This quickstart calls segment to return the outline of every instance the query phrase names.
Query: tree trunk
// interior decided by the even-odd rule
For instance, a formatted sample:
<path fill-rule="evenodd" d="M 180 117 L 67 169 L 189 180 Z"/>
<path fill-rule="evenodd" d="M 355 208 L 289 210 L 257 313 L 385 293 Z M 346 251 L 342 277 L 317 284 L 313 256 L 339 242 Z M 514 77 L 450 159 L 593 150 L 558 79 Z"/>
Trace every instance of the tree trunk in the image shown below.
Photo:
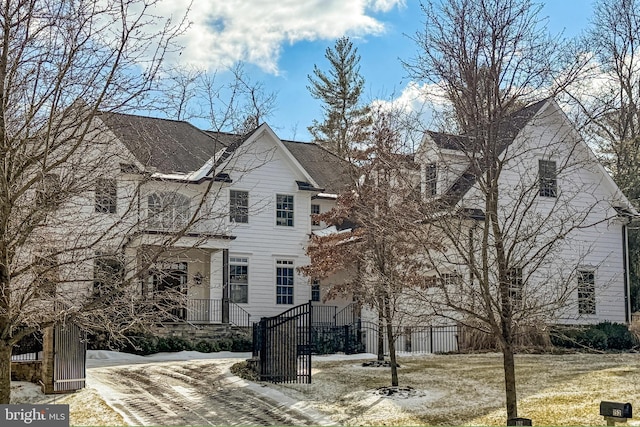
<path fill-rule="evenodd" d="M 378 320 L 377 349 L 377 361 L 384 361 L 384 320 L 382 311 L 382 307 L 378 311 Z"/>
<path fill-rule="evenodd" d="M 516 388 L 515 365 L 513 346 L 509 343 L 502 346 L 503 358 L 503 363 L 505 382 L 506 403 L 507 413 L 507 419 L 516 418 L 517 416 L 517 397 Z"/>
<path fill-rule="evenodd" d="M 397 360 L 396 358 L 395 343 L 393 331 L 393 325 L 387 320 L 386 324 L 388 345 L 389 345 L 389 350 L 391 370 L 391 386 L 398 386 Z"/>
<path fill-rule="evenodd" d="M 12 346 L 3 340 L 1 340 L 0 343 L 0 404 L 10 404 L 11 384 L 11 362 Z"/>

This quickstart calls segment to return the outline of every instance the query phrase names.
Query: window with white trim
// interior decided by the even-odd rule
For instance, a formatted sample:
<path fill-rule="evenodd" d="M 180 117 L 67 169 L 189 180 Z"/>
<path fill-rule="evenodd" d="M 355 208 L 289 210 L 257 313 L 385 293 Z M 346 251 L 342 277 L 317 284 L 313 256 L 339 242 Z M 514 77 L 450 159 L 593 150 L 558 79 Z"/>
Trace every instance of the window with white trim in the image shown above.
<path fill-rule="evenodd" d="M 582 315 L 589 315 L 596 314 L 595 285 L 595 270 L 589 269 L 579 269 L 577 278 L 578 292 L 578 313 Z"/>
<path fill-rule="evenodd" d="M 148 228 L 160 230 L 174 230 L 185 226 L 188 222 L 190 218 L 190 199 L 186 196 L 179 193 L 169 192 L 156 192 L 148 196 Z"/>
<path fill-rule="evenodd" d="M 437 193 L 437 163 L 431 163 L 426 165 L 425 172 L 425 190 L 426 196 L 435 196 Z"/>
<path fill-rule="evenodd" d="M 440 277 L 441 286 L 446 287 L 456 286 L 460 286 L 461 284 L 462 278 L 459 274 L 455 273 L 443 273 Z"/>
<path fill-rule="evenodd" d="M 294 227 L 294 195 L 288 195 L 276 194 L 276 225 L 283 226 Z"/>
<path fill-rule="evenodd" d="M 115 179 L 106 179 L 102 178 L 96 180 L 95 193 L 95 213 L 116 213 L 117 207 L 117 183 Z"/>
<path fill-rule="evenodd" d="M 557 197 L 556 161 L 539 160 L 539 195 L 543 197 Z"/>
<path fill-rule="evenodd" d="M 249 209 L 248 200 L 249 195 L 248 191 L 230 190 L 230 221 L 237 223 L 248 223 L 248 217 Z"/>
<path fill-rule="evenodd" d="M 244 257 L 229 257 L 229 290 L 230 288 L 229 297 L 231 302 L 236 303 L 248 303 L 248 273 L 249 265 L 248 258 Z"/>
<path fill-rule="evenodd" d="M 113 300 L 121 291 L 117 289 L 121 284 L 124 277 L 124 265 L 121 259 L 115 255 L 105 254 L 98 252 L 94 260 L 93 291 L 93 297 L 98 299 L 107 300 Z"/>
<path fill-rule="evenodd" d="M 314 215 L 319 215 L 320 213 L 320 205 L 318 204 L 311 204 L 311 225 L 314 226 L 320 226 L 320 221 L 316 219 L 314 219 Z"/>
<path fill-rule="evenodd" d="M 276 260 L 276 303 L 290 305 L 294 303 L 294 263 L 290 260 Z"/>
<path fill-rule="evenodd" d="M 315 302 L 319 302 L 320 300 L 320 282 L 317 280 L 313 280 L 312 284 L 311 285 L 311 301 Z"/>
<path fill-rule="evenodd" d="M 36 292 L 38 296 L 43 296 L 50 297 L 56 294 L 57 283 L 59 282 L 59 266 L 57 256 L 53 254 L 42 253 L 35 256 L 34 268 L 36 276 L 37 287 Z"/>
<path fill-rule="evenodd" d="M 507 280 L 509 288 L 508 291 L 510 299 L 514 307 L 518 307 L 522 304 L 523 296 L 523 273 L 522 268 L 516 267 L 517 268 L 512 268 L 507 271 Z"/>
<path fill-rule="evenodd" d="M 60 176 L 56 174 L 50 173 L 44 176 L 36 191 L 36 202 L 38 206 L 51 207 L 56 205 L 61 199 L 61 194 L 62 188 Z"/>

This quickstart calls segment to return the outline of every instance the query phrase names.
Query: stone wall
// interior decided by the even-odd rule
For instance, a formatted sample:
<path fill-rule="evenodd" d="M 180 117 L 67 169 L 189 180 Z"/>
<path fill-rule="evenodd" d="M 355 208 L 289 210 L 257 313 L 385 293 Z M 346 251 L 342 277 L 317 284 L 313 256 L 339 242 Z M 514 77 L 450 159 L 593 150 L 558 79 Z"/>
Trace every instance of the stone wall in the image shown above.
<path fill-rule="evenodd" d="M 34 361 L 27 361 L 11 362 L 11 381 L 24 381 L 31 382 L 37 384 L 41 384 L 42 373 L 41 372 L 42 361 L 38 360 Z"/>
<path fill-rule="evenodd" d="M 193 325 L 181 323 L 167 323 L 157 327 L 153 331 L 154 334 L 161 337 L 175 337 L 187 340 L 195 344 L 201 341 L 214 342 L 226 339 L 242 338 L 252 340 L 252 327 L 244 327 L 222 324 L 213 324 Z"/>

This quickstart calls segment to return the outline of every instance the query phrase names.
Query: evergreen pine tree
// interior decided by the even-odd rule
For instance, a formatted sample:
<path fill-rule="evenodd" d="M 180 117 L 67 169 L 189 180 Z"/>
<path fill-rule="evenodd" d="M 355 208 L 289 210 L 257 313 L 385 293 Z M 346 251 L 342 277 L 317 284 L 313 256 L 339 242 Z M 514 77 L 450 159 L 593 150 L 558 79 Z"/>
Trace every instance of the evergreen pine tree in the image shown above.
<path fill-rule="evenodd" d="M 345 36 L 337 40 L 334 47 L 326 49 L 325 56 L 331 67 L 327 74 L 314 64 L 313 76 L 309 75 L 308 79 L 310 83 L 307 87 L 313 97 L 322 101 L 324 116 L 321 122 L 314 120 L 312 125 L 308 129 L 315 141 L 337 155 L 344 158 L 350 157 L 353 147 L 364 140 L 362 133 L 370 121 L 368 117 L 369 107 L 361 105 L 360 100 L 364 85 L 364 79 L 361 75 L 359 65 L 360 57 L 349 38 Z"/>

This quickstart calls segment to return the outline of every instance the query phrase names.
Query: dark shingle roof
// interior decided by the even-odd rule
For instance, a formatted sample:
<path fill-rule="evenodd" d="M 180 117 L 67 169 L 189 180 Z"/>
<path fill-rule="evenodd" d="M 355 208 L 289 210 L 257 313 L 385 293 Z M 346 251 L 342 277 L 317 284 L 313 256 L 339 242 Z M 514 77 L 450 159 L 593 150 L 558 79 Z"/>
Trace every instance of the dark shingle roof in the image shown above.
<path fill-rule="evenodd" d="M 222 162 L 246 140 L 252 133 L 245 135 L 200 130 L 187 122 L 126 114 L 101 112 L 99 116 L 106 125 L 143 165 L 153 168 L 162 173 L 186 173 L 198 170 L 219 151 L 226 148 L 228 152 L 220 158 L 217 163 Z M 347 162 L 315 144 L 290 141 L 283 141 L 285 146 L 320 187 L 324 188 L 325 192 L 338 193 L 350 183 Z"/>
<path fill-rule="evenodd" d="M 143 165 L 154 168 L 159 172 L 164 173 L 178 172 L 183 173 L 195 171 L 199 169 L 220 150 L 227 147 L 239 138 L 237 135 L 221 134 L 217 137 L 213 137 L 190 124 L 188 122 L 124 114 L 102 112 L 99 116 L 108 127 Z"/>
<path fill-rule="evenodd" d="M 337 194 L 346 188 L 350 183 L 349 166 L 348 162 L 324 149 L 316 144 L 291 141 L 283 141 L 285 146 L 301 165 L 324 191 L 326 193 L 330 193 Z"/>
<path fill-rule="evenodd" d="M 550 99 L 544 99 L 521 109 L 506 117 L 500 125 L 498 129 L 498 152 L 501 153 L 511 144 L 519 133 L 533 117 Z M 487 169 L 487 165 L 479 158 L 477 163 L 468 167 L 465 171 L 450 187 L 443 196 L 445 203 L 452 205 L 458 202 L 463 195 L 476 183 L 477 176 L 485 173 Z M 450 135 L 442 133 L 433 132 L 429 132 L 429 135 L 440 148 L 459 150 L 466 150 L 471 142 L 467 136 L 463 135 Z"/>
<path fill-rule="evenodd" d="M 499 137 L 503 145 L 500 149 L 504 150 L 532 118 L 549 99 L 544 99 L 521 109 L 504 118 L 498 129 Z M 427 133 L 438 147 L 442 149 L 459 150 L 470 150 L 470 139 L 466 134 L 456 135 L 432 131 L 427 131 Z"/>

